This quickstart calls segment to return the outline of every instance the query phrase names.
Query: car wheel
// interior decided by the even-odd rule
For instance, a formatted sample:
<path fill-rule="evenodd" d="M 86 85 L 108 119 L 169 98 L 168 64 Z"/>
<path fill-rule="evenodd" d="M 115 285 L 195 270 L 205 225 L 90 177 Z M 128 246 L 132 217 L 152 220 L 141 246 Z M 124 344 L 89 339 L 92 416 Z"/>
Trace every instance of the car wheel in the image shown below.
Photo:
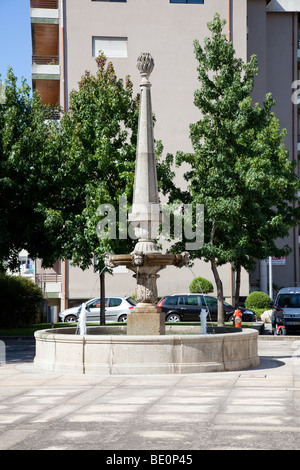
<path fill-rule="evenodd" d="M 170 314 L 166 317 L 166 321 L 169 322 L 180 322 L 181 320 L 180 316 L 178 314 L 174 313 L 171 314 Z"/>
<path fill-rule="evenodd" d="M 126 322 L 127 320 L 127 315 L 125 314 L 123 315 L 122 315 L 118 318 L 118 322 Z"/>
<path fill-rule="evenodd" d="M 67 315 L 64 320 L 64 322 L 77 322 L 78 320 L 76 315 Z"/>

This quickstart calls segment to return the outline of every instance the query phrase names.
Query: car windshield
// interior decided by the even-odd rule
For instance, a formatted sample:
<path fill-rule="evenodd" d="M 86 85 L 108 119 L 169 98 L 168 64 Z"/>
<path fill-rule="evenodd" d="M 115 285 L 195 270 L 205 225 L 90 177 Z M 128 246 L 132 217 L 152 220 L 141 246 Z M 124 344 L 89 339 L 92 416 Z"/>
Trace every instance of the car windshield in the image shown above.
<path fill-rule="evenodd" d="M 277 305 L 282 308 L 300 308 L 300 294 L 294 294 L 290 293 L 292 294 L 283 294 L 279 295 L 278 302 L 277 300 Z"/>
<path fill-rule="evenodd" d="M 136 305 L 136 301 L 130 297 L 126 298 L 126 299 L 128 302 L 129 303 L 134 306 Z"/>

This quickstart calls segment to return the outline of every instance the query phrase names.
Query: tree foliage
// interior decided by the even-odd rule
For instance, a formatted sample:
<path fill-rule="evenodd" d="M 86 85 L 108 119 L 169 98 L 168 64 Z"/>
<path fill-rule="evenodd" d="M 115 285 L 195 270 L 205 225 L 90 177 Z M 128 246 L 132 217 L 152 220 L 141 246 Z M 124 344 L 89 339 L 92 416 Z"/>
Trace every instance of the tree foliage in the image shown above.
<path fill-rule="evenodd" d="M 52 125 L 45 122 L 45 109 L 36 93 L 31 96 L 29 87 L 23 79 L 21 88 L 17 88 L 17 80 L 10 67 L 5 82 L 5 100 L 0 101 L 0 260 L 8 262 L 9 267 L 13 269 L 17 267 L 19 252 L 24 248 L 35 257 L 44 257 L 50 249 L 48 233 L 44 225 L 44 217 L 40 210 L 41 205 L 45 204 L 49 194 L 53 193 L 52 180 L 52 172 L 57 170 L 54 164 L 49 160 L 51 143 L 51 137 L 55 131 Z"/>
<path fill-rule="evenodd" d="M 19 276 L 9 276 L 4 274 L 0 274 L 0 301 L 1 305 L 0 318 L 0 327 L 3 328 L 27 326 L 34 323 L 42 301 L 42 293 L 39 287 L 29 279 Z"/>
<path fill-rule="evenodd" d="M 57 125 L 45 120 L 45 109 L 36 93 L 31 97 L 29 88 L 25 82 L 19 91 L 16 87 L 16 79 L 10 69 L 6 83 L 6 102 L 0 105 L 0 205 L 0 260 L 10 260 L 10 267 L 16 267 L 20 249 L 27 249 L 31 258 L 41 258 L 44 266 L 50 266 L 59 258 L 69 259 L 83 270 L 92 264 L 95 256 L 98 261 L 96 269 L 103 268 L 103 256 L 105 252 L 126 253 L 132 251 L 135 241 L 128 237 L 119 238 L 119 197 L 128 198 L 127 211 L 132 200 L 136 151 L 139 105 L 139 96 L 133 96 L 133 88 L 129 77 L 125 77 L 125 82 L 117 77 L 112 63 L 106 61 L 105 55 L 101 54 L 96 59 L 98 69 L 95 75 L 87 71 L 81 78 L 78 91 L 71 91 L 68 110 Z M 170 168 L 170 158 L 160 161 L 163 149 L 161 142 L 157 142 L 157 149 L 159 189 L 165 194 L 172 185 L 173 174 Z M 107 237 L 97 237 L 97 226 L 106 215 L 105 209 L 109 206 L 115 209 L 115 237 L 107 230 Z"/>
<path fill-rule="evenodd" d="M 96 232 L 97 224 L 101 218 L 97 210 L 101 204 L 110 204 L 117 210 L 116 218 L 118 222 L 118 200 L 121 195 L 130 198 L 133 184 L 138 111 L 138 101 L 132 97 L 132 84 L 127 76 L 124 87 L 123 80 L 117 78 L 111 63 L 106 64 L 106 58 L 102 55 L 97 58 L 98 70 L 96 76 L 87 71 L 79 83 L 79 90 L 71 92 L 68 112 L 62 117 L 59 137 L 59 146 L 60 162 L 55 177 L 57 186 L 61 190 L 53 198 L 52 204 L 45 208 L 46 225 L 51 229 L 56 237 L 61 256 L 71 260 L 84 269 L 92 263 L 94 253 L 100 260 L 105 251 L 119 251 L 128 240 L 110 239 L 111 238 L 99 239 Z"/>
<path fill-rule="evenodd" d="M 197 40 L 194 45 L 198 66 L 198 76 L 201 86 L 194 94 L 194 102 L 201 112 L 202 118 L 197 122 L 190 125 L 190 136 L 194 152 L 187 154 L 180 151 L 177 155 L 177 164 L 189 163 L 190 169 L 183 175 L 189 184 L 188 189 L 189 201 L 193 204 L 204 204 L 205 216 L 205 236 L 203 248 L 192 253 L 192 257 L 200 257 L 210 262 L 217 288 L 218 298 L 218 324 L 224 324 L 223 293 L 223 284 L 217 267 L 228 262 L 233 262 L 238 270 L 242 265 L 248 270 L 254 267 L 255 259 L 265 259 L 268 255 L 281 256 L 289 251 L 289 247 L 277 248 L 275 240 L 287 236 L 289 229 L 299 221 L 299 209 L 294 207 L 299 182 L 284 146 L 285 131 L 280 131 L 279 123 L 271 109 L 275 103 L 270 93 L 265 96 L 262 109 L 257 103 L 253 105 L 251 97 L 255 77 L 258 73 L 257 58 L 253 55 L 248 63 L 236 58 L 233 46 L 222 33 L 225 23 L 217 13 L 212 22 L 207 24 L 212 36 L 205 39 L 204 49 Z"/>

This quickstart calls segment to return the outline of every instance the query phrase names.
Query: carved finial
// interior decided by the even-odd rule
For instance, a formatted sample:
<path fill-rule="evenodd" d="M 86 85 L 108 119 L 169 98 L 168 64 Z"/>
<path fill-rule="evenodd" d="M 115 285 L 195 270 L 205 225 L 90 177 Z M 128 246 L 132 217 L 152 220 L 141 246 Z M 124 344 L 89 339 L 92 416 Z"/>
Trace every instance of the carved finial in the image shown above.
<path fill-rule="evenodd" d="M 154 61 L 152 57 L 149 53 L 141 53 L 138 58 L 137 61 L 137 67 L 141 75 L 145 76 L 148 78 L 153 70 L 154 66 Z"/>

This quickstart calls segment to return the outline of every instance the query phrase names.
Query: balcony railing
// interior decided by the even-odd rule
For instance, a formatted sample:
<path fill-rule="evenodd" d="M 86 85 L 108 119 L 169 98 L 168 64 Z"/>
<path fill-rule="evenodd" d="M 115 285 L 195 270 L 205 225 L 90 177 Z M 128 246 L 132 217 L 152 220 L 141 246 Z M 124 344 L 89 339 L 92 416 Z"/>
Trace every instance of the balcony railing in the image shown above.
<path fill-rule="evenodd" d="M 54 283 L 61 282 L 62 280 L 62 276 L 61 274 L 51 273 L 41 273 L 43 274 L 37 273 L 36 276 L 36 282 L 41 285 L 41 284 L 46 283 Z"/>
<path fill-rule="evenodd" d="M 58 0 L 30 0 L 30 7 L 32 8 L 51 9 L 58 9 Z"/>
<path fill-rule="evenodd" d="M 41 65 L 59 65 L 59 56 L 57 55 L 46 55 L 48 56 L 42 55 L 33 55 L 32 58 L 32 64 Z"/>

